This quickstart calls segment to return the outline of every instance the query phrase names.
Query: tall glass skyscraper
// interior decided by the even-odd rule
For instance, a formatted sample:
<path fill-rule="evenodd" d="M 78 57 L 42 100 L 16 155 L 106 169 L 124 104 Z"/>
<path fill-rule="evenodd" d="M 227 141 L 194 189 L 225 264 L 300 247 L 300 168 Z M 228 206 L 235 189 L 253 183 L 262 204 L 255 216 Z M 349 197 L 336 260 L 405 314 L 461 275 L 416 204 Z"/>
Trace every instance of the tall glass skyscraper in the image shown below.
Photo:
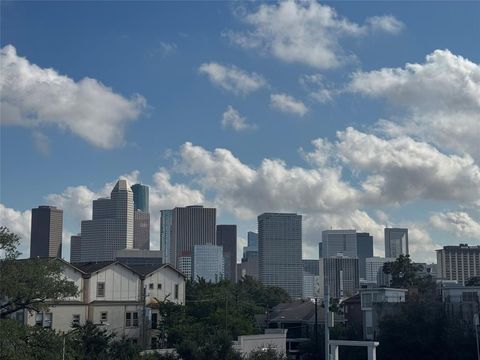
<path fill-rule="evenodd" d="M 223 254 L 225 262 L 225 278 L 235 283 L 237 278 L 236 270 L 237 270 L 237 225 L 217 225 L 217 245 L 222 246 L 223 248 Z"/>
<path fill-rule="evenodd" d="M 149 187 L 145 185 L 139 184 L 134 184 L 131 188 L 133 192 L 133 198 L 135 209 L 136 210 L 140 210 L 144 212 L 145 213 L 149 213 Z"/>
<path fill-rule="evenodd" d="M 160 248 L 162 256 L 163 262 L 173 264 L 171 254 L 171 232 L 172 222 L 173 210 L 160 210 L 161 217 L 160 218 Z"/>
<path fill-rule="evenodd" d="M 276 286 L 284 289 L 293 298 L 298 299 L 302 297 L 303 279 L 302 252 L 302 216 L 292 213 L 264 213 L 258 217 L 258 237 L 259 259 L 259 278 L 262 283 L 266 285 Z"/>

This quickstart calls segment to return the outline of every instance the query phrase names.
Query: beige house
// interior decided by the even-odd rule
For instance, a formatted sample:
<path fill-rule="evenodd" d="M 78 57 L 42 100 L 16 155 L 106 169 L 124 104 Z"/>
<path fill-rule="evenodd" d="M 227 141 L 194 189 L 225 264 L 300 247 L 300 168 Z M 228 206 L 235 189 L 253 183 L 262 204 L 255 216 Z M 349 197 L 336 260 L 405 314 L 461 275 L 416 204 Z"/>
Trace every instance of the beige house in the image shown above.
<path fill-rule="evenodd" d="M 28 325 L 37 325 L 47 327 L 64 332 L 70 331 L 73 324 L 83 324 L 88 320 L 114 333 L 119 337 L 131 338 L 135 342 L 143 343 L 148 349 L 152 343 L 156 347 L 158 337 L 156 329 L 159 318 L 156 308 L 157 301 L 170 301 L 180 305 L 185 304 L 185 291 L 186 279 L 184 275 L 169 264 L 162 265 L 128 266 L 117 261 L 72 264 L 59 259 L 63 264 L 63 273 L 67 279 L 73 281 L 79 290 L 79 294 L 51 306 L 48 312 L 27 314 L 26 321 Z"/>

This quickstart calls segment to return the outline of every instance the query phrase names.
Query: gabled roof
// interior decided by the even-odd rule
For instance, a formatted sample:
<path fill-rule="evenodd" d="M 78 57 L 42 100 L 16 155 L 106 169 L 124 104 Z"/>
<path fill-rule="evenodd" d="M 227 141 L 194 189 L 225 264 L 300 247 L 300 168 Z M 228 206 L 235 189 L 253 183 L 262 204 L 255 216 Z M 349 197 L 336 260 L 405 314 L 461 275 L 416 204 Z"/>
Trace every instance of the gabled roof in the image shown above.
<path fill-rule="evenodd" d="M 101 262 L 93 262 L 73 263 L 72 265 L 87 274 L 90 274 L 100 270 L 109 266 L 117 262 L 115 261 L 103 261 Z"/>

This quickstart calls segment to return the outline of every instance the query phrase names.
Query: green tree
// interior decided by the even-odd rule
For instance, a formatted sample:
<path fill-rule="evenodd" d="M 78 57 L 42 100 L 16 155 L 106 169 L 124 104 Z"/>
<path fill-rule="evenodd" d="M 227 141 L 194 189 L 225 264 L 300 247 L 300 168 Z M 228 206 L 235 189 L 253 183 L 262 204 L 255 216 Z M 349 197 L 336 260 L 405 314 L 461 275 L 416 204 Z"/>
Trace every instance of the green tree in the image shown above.
<path fill-rule="evenodd" d="M 62 273 L 62 265 L 60 261 L 55 259 L 39 259 L 41 258 L 17 260 L 19 253 L 17 249 L 19 242 L 19 237 L 3 226 L 0 230 L 0 249 L 3 250 L 3 257 L 0 261 L 0 295 L 3 300 L 0 303 L 0 319 L 4 319 L 9 315 L 19 310 L 25 309 L 29 311 L 42 311 L 48 308 L 50 304 L 54 303 L 68 297 L 76 295 L 78 291 L 74 283 L 66 279 Z"/>
<path fill-rule="evenodd" d="M 275 349 L 269 348 L 265 349 L 262 349 L 256 350 L 250 353 L 248 356 L 244 357 L 245 360 L 287 360 L 287 358 L 285 355 L 278 352 Z"/>
<path fill-rule="evenodd" d="M 385 263 L 383 267 L 383 272 L 388 275 L 391 275 L 391 279 L 390 286 L 397 288 L 409 288 L 417 286 L 422 282 L 422 278 L 419 274 L 420 270 L 422 270 L 422 266 L 417 264 L 413 264 L 411 260 L 409 255 L 405 255 L 401 254 L 395 261 L 396 262 Z"/>

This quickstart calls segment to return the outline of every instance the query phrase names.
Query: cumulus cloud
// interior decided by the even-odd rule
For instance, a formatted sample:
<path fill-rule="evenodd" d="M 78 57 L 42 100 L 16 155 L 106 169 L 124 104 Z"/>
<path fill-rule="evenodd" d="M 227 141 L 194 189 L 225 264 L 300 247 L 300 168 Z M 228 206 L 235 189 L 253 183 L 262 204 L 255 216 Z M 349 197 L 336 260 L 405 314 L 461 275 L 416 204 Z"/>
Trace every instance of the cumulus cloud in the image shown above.
<path fill-rule="evenodd" d="M 480 169 L 470 156 L 447 155 L 430 145 L 405 136 L 389 139 L 383 139 L 371 134 L 363 133 L 348 127 L 345 131 L 336 133 L 339 141 L 335 145 L 340 160 L 351 168 L 365 173 L 368 177 L 362 185 L 365 198 L 380 203 L 401 203 L 418 199 L 450 200 L 468 203 L 474 203 L 480 200 Z"/>
<path fill-rule="evenodd" d="M 308 112 L 308 109 L 302 101 L 296 99 L 291 96 L 286 94 L 281 93 L 279 94 L 271 94 L 270 99 L 270 103 L 271 107 L 279 111 L 296 115 L 303 116 Z"/>
<path fill-rule="evenodd" d="M 309 93 L 310 97 L 322 104 L 332 102 L 335 97 L 339 91 L 326 84 L 324 78 L 321 74 L 313 74 L 311 75 L 304 75 L 299 78 L 300 83 Z"/>
<path fill-rule="evenodd" d="M 467 212 L 461 211 L 451 211 L 449 212 L 438 212 L 433 214 L 430 218 L 430 223 L 436 228 L 441 230 L 450 232 L 454 234 L 458 237 L 467 237 L 476 239 L 480 239 L 480 222 L 472 218 Z"/>
<path fill-rule="evenodd" d="M 231 128 L 236 131 L 242 131 L 250 129 L 255 129 L 256 126 L 247 122 L 245 117 L 244 117 L 235 109 L 229 105 L 225 111 L 222 116 L 221 124 L 223 128 Z"/>
<path fill-rule="evenodd" d="M 7 227 L 10 231 L 20 236 L 20 245 L 18 251 L 22 253 L 21 257 L 28 257 L 30 254 L 29 250 L 30 244 L 31 214 L 31 210 L 24 211 L 20 211 L 7 207 L 0 203 L 0 224 Z"/>
<path fill-rule="evenodd" d="M 139 95 L 135 95 L 130 99 L 124 98 L 93 78 L 84 78 L 77 82 L 53 69 L 43 68 L 31 63 L 25 58 L 18 56 L 15 48 L 10 44 L 1 49 L 1 70 L 2 76 L 0 80 L 1 106 L 1 116 L 3 124 L 17 125 L 35 128 L 51 125 L 55 125 L 62 129 L 66 129 L 79 136 L 96 146 L 108 149 L 122 145 L 124 141 L 124 130 L 127 124 L 137 119 L 146 105 L 145 99 Z"/>
<path fill-rule="evenodd" d="M 265 79 L 260 75 L 256 73 L 249 73 L 240 69 L 233 65 L 227 66 L 213 62 L 202 64 L 199 68 L 200 73 L 207 75 L 210 81 L 214 84 L 224 89 L 232 92 L 236 94 L 246 95 L 247 94 L 258 90 L 267 84 Z"/>
<path fill-rule="evenodd" d="M 326 5 L 322 5 L 315 1 L 291 1 L 282 1 L 277 4 L 263 4 L 257 7 L 255 11 L 246 13 L 240 18 L 250 29 L 243 32 L 230 31 L 225 34 L 235 43 L 244 48 L 259 49 L 289 63 L 303 63 L 319 69 L 328 69 L 337 67 L 348 61 L 349 57 L 341 47 L 340 42 L 343 38 L 365 36 L 372 32 L 380 31 L 394 34 L 399 32 L 403 24 L 392 16 L 378 16 L 367 19 L 365 24 L 358 24 L 338 15 L 334 8 Z"/>
<path fill-rule="evenodd" d="M 358 72 L 354 74 L 348 88 L 350 92 L 363 94 L 370 97 L 383 98 L 399 108 L 399 113 L 388 121 L 382 120 L 379 125 L 385 132 L 395 136 L 405 134 L 419 137 L 434 144 L 441 149 L 447 149 L 469 154 L 480 160 L 480 146 L 478 142 L 478 134 L 480 134 L 480 65 L 447 50 L 436 50 L 427 56 L 424 64 L 407 64 L 402 68 L 386 68 L 369 72 Z"/>

